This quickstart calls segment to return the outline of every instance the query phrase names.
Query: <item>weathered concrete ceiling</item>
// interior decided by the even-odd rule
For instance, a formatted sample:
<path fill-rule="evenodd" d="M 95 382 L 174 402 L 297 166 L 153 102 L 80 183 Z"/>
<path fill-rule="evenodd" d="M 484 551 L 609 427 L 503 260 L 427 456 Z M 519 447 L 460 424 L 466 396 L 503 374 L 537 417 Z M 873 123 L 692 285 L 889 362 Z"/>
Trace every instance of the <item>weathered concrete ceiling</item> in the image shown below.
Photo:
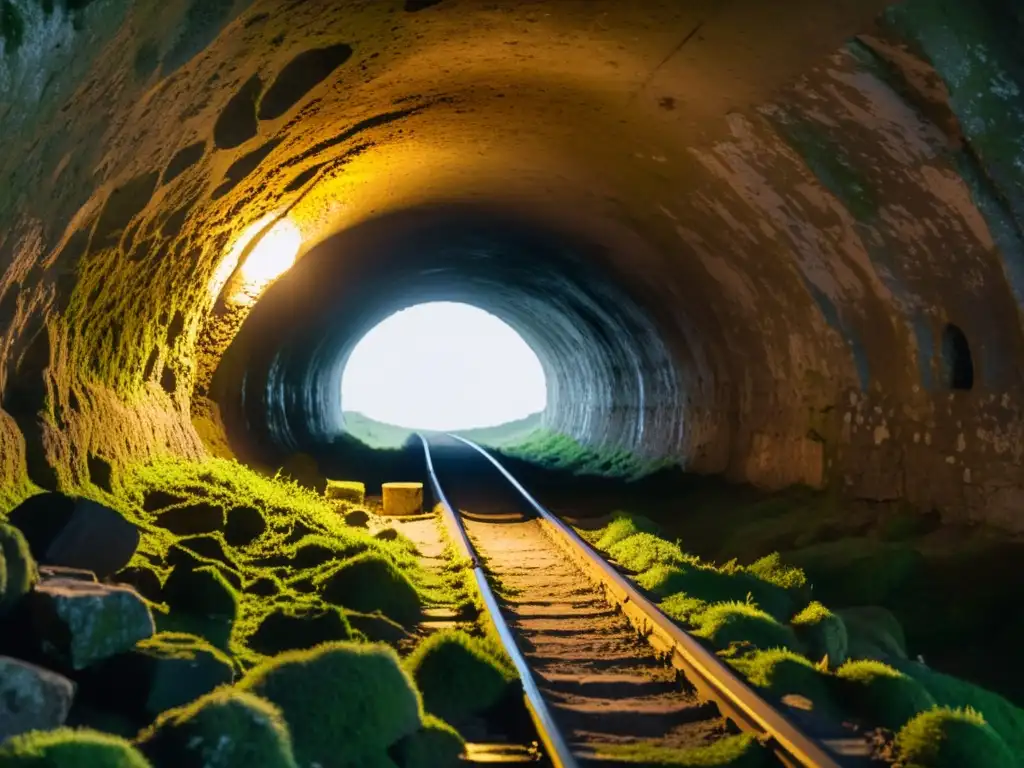
<path fill-rule="evenodd" d="M 0 267 L 1 481 L 72 485 L 88 482 L 90 456 L 118 465 L 167 449 L 197 455 L 220 438 L 209 386 L 226 351 L 215 392 L 238 446 L 255 437 L 276 451 L 316 448 L 337 425 L 336 379 L 355 334 L 383 312 L 424 296 L 459 296 L 506 315 L 536 344 L 555 383 L 548 425 L 584 441 L 770 486 L 830 483 L 867 499 L 899 498 L 1016 527 L 1021 492 L 1021 301 L 1024 297 L 1024 40 L 1022 12 L 1006 0 L 915 0 L 889 8 L 881 1 L 712 2 L 329 0 L 200 0 L 136 6 L 124 0 L 64 1 L 4 0 L 0 70 Z M 238 264 L 273 224 L 286 218 L 302 232 L 300 263 L 257 302 L 237 300 Z M 963 368 L 967 343 L 973 388 L 953 390 L 950 366 Z"/>

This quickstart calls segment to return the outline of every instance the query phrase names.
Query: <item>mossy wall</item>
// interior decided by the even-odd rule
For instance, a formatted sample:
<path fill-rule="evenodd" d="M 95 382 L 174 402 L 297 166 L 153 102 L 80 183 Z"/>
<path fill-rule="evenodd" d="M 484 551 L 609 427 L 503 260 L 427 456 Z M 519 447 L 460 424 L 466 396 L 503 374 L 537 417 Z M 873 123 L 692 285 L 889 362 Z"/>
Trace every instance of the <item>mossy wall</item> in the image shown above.
<path fill-rule="evenodd" d="M 0 20 L 0 351 L 0 483 L 11 497 L 35 485 L 72 488 L 164 451 L 191 457 L 245 447 L 246 431 L 232 420 L 245 380 L 273 382 L 281 408 L 249 409 L 246 426 L 265 436 L 270 465 L 297 449 L 315 455 L 341 423 L 338 350 L 352 339 L 336 331 L 327 350 L 308 337 L 259 335 L 251 303 L 263 293 L 281 326 L 314 322 L 314 295 L 346 307 L 385 275 L 373 257 L 376 241 L 253 290 L 237 271 L 258 239 L 242 239 L 287 217 L 301 231 L 300 261 L 334 236 L 432 203 L 498 210 L 588 246 L 546 261 L 552 274 L 514 266 L 523 254 L 503 251 L 490 274 L 485 244 L 473 270 L 434 252 L 430 269 L 448 270 L 460 296 L 514 312 L 559 385 L 543 423 L 554 441 L 532 446 L 540 456 L 615 470 L 675 464 L 768 487 L 829 485 L 864 500 L 904 499 L 953 517 L 1021 529 L 1021 304 L 1024 292 L 1021 18 L 1011 3 L 924 0 L 849 9 L 793 0 L 778 12 L 793 21 L 765 28 L 758 2 L 742 0 L 709 22 L 691 8 L 651 1 L 640 14 L 614 2 L 477 4 L 448 0 L 412 12 L 400 2 L 349 4 L 271 0 L 131 4 L 121 0 L 68 3 L 6 0 Z M 941 342 L 947 323 L 961 328 L 973 352 L 972 390 L 949 390 Z M 393 307 L 425 290 L 414 281 L 374 296 Z M 219 362 L 231 348 L 228 385 L 209 398 Z M 596 277 L 579 278 L 573 263 L 584 262 Z M 674 32 L 699 28 L 680 48 Z"/>

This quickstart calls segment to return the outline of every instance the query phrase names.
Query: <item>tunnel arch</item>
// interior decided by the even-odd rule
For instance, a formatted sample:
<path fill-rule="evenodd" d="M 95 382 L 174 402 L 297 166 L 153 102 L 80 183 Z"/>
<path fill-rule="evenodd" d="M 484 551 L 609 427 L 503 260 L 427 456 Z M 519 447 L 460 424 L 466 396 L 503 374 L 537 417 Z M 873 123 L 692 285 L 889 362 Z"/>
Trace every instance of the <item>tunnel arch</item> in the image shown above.
<path fill-rule="evenodd" d="M 598 267 L 592 245 L 536 223 L 474 205 L 447 205 L 405 211 L 372 220 L 326 240 L 308 253 L 293 270 L 268 290 L 249 315 L 219 366 L 213 390 L 234 447 L 242 454 L 252 454 L 253 446 L 266 446 L 253 457 L 270 462 L 294 451 L 316 455 L 345 431 L 339 384 L 352 349 L 369 330 L 397 311 L 426 302 L 449 301 L 477 306 L 509 324 L 538 355 L 548 382 L 548 402 L 542 426 L 592 445 L 657 456 L 678 450 L 683 440 L 679 427 L 684 398 L 678 361 L 664 338 L 678 332 L 657 326 L 639 299 L 623 288 L 620 280 Z M 290 314 L 287 329 L 278 321 L 284 311 Z"/>

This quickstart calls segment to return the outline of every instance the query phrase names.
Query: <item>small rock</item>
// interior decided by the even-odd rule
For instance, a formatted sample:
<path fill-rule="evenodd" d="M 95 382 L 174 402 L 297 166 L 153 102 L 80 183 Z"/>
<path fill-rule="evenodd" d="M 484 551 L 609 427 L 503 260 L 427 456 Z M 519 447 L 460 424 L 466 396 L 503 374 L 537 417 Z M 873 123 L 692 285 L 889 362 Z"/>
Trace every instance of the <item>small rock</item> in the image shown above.
<path fill-rule="evenodd" d="M 384 541 L 394 541 L 398 539 L 399 535 L 398 531 L 393 528 L 386 528 L 377 532 L 374 536 L 374 538 Z"/>
<path fill-rule="evenodd" d="M 29 598 L 34 629 L 46 652 L 78 670 L 127 650 L 154 633 L 154 623 L 148 607 L 133 589 L 66 579 L 57 579 L 38 584 Z"/>
<path fill-rule="evenodd" d="M 206 566 L 190 570 L 176 567 L 164 585 L 165 600 L 171 608 L 171 615 L 160 619 L 161 629 L 187 632 L 200 635 L 219 648 L 227 649 L 232 627 L 238 615 L 238 594 L 216 566 Z"/>
<path fill-rule="evenodd" d="M 42 565 L 39 569 L 40 578 L 44 580 L 62 579 L 69 579 L 96 583 L 97 579 L 96 575 L 90 571 L 62 566 Z"/>
<path fill-rule="evenodd" d="M 0 615 L 6 614 L 30 592 L 38 579 L 37 568 L 31 553 L 30 546 L 19 529 L 9 525 L 0 524 Z"/>
<path fill-rule="evenodd" d="M 267 522 L 259 510 L 249 507 L 236 507 L 227 512 L 227 523 L 224 534 L 226 542 L 232 546 L 245 546 L 259 538 L 267 529 Z"/>
<path fill-rule="evenodd" d="M 56 537 L 52 540 L 42 556 L 36 558 L 43 564 L 63 566 L 91 571 L 99 578 L 106 578 L 126 566 L 138 547 L 140 535 L 136 527 L 115 510 L 87 499 L 78 499 L 75 503 L 73 513 Z"/>
<path fill-rule="evenodd" d="M 155 524 L 160 527 L 174 534 L 187 536 L 212 533 L 223 530 L 225 525 L 223 507 L 204 502 L 200 502 L 185 506 L 169 509 L 159 514 Z"/>
<path fill-rule="evenodd" d="M 10 737 L 36 730 L 52 730 L 63 725 L 71 708 L 76 686 L 69 680 L 53 672 L 18 660 L 0 656 L 0 743 Z"/>
<path fill-rule="evenodd" d="M 347 640 L 352 636 L 351 629 L 342 611 L 332 607 L 325 609 L 302 609 L 287 611 L 279 608 L 264 618 L 256 631 L 248 639 L 248 645 L 254 650 L 265 655 L 273 655 L 290 650 L 304 650 L 325 642 Z"/>
<path fill-rule="evenodd" d="M 369 515 L 364 509 L 356 509 L 345 514 L 344 518 L 346 525 L 357 527 L 368 527 Z"/>

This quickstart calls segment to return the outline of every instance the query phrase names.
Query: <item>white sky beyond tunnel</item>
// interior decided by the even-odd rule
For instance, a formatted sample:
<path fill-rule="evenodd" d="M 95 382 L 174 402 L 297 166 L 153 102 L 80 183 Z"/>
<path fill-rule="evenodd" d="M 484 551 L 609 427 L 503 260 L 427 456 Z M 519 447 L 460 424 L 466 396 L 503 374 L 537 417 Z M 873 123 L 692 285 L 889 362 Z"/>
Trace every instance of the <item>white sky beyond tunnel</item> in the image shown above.
<path fill-rule="evenodd" d="M 546 403 L 546 380 L 538 357 L 517 332 L 498 318 L 478 308 L 462 303 L 434 302 L 414 306 L 386 318 L 359 341 L 350 356 L 342 377 L 342 402 L 344 411 L 355 411 L 377 421 L 414 429 L 455 430 L 500 425 L 544 410 Z"/>

